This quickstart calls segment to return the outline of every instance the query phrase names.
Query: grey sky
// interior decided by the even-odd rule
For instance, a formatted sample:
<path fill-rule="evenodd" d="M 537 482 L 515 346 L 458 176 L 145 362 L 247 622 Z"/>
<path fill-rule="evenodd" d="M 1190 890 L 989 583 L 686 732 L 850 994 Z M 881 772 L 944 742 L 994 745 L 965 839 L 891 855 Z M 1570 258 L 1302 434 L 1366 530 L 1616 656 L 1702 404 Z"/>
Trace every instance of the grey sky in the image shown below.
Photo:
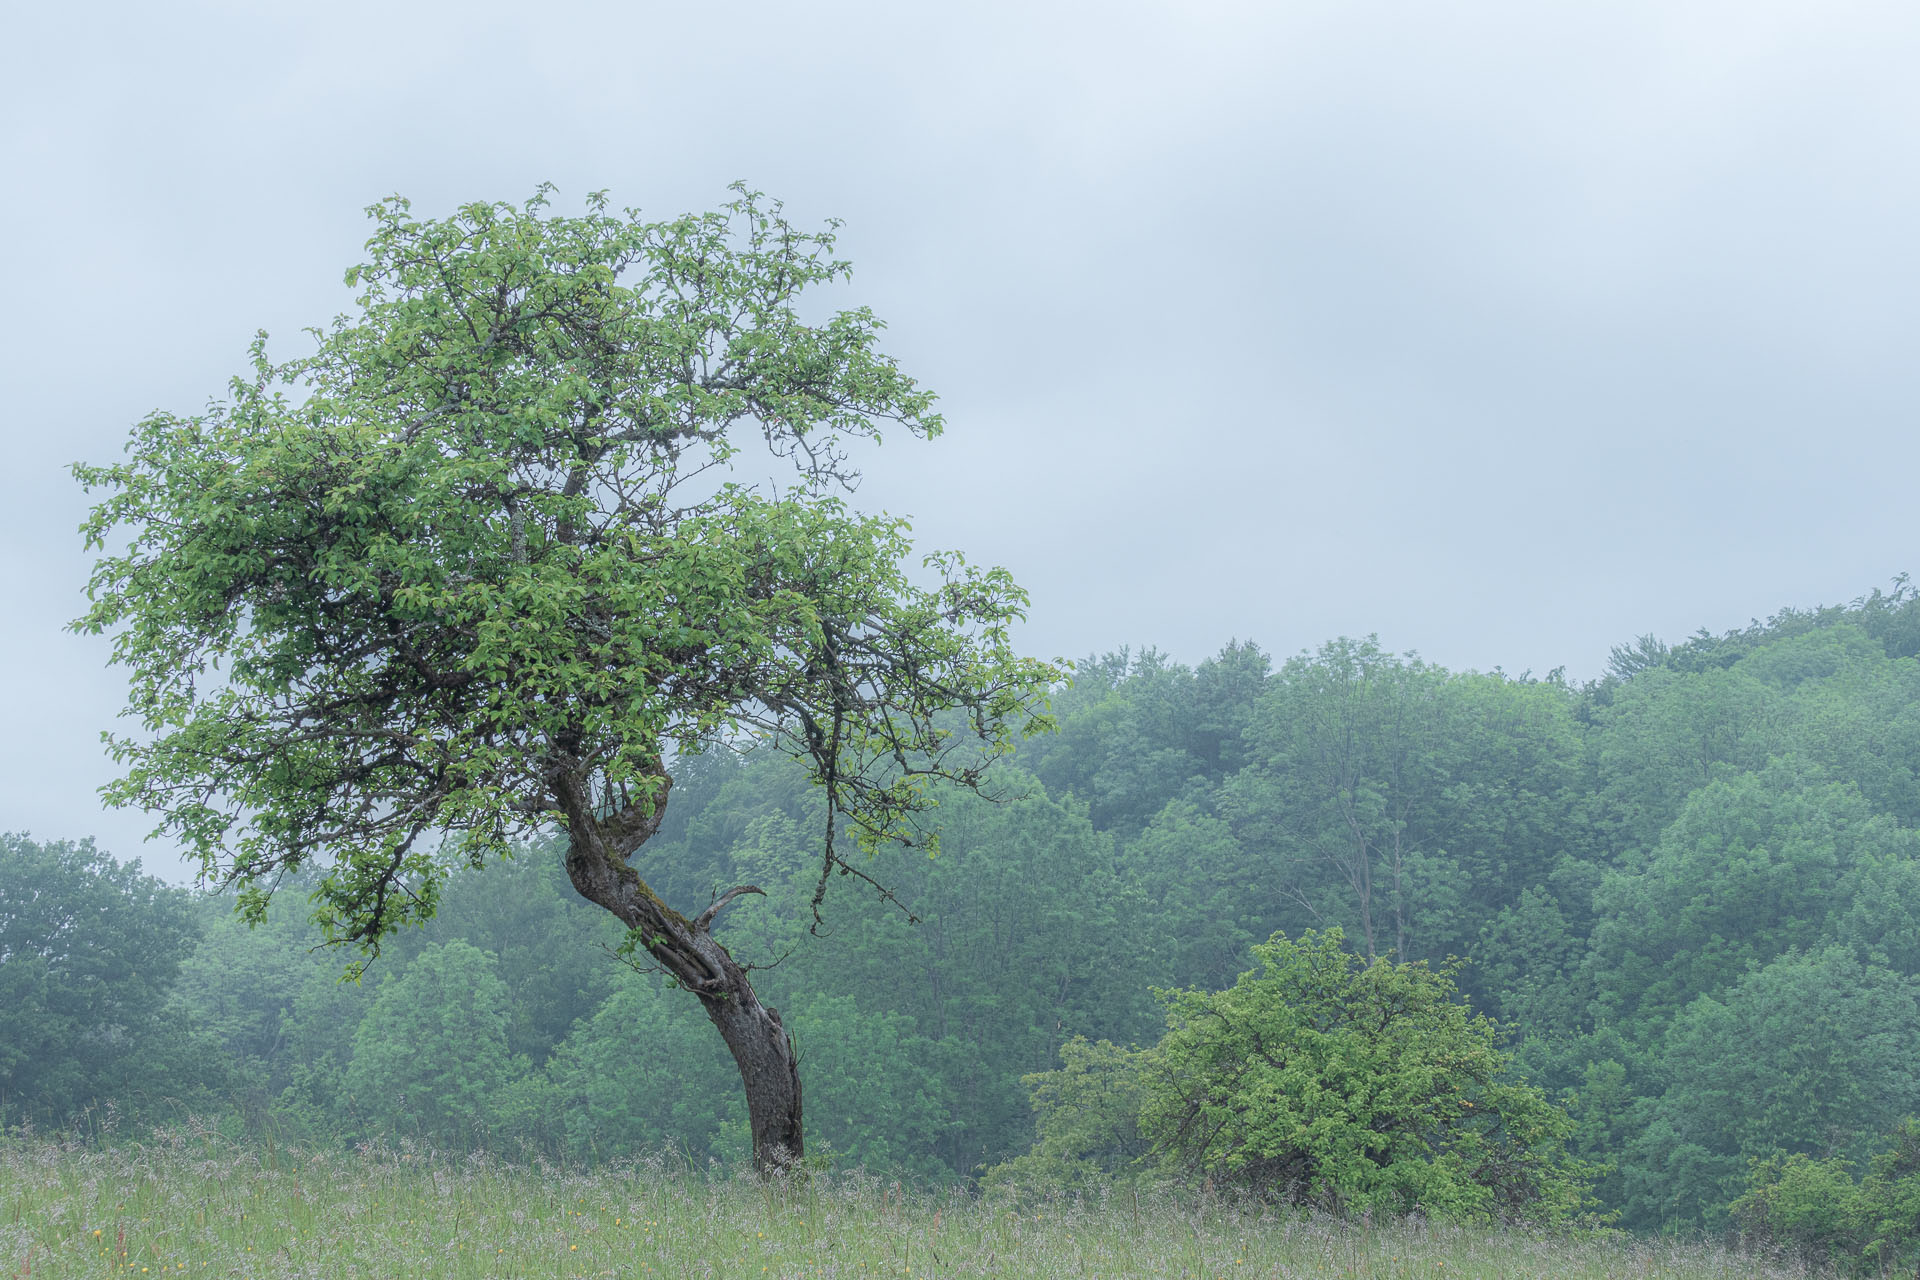
<path fill-rule="evenodd" d="M 716 204 L 736 177 L 782 198 L 799 221 L 841 216 L 856 298 L 891 322 L 891 350 L 942 397 L 950 432 L 932 446 L 902 440 L 869 457 L 862 505 L 913 514 L 921 541 L 1010 566 L 1035 599 L 1024 642 L 1045 657 L 1153 643 L 1190 662 L 1248 636 L 1277 654 L 1368 631 L 1448 666 L 1598 672 L 1610 644 L 1855 596 L 1912 567 L 1920 290 L 1920 8 L 1895 3 L 1315 4 L 406 4 L 238 4 L 16 7 L 0 52 L 0 231 L 10 252 L 0 333 L 9 454 L 0 485 L 1 700 L 0 829 L 84 836 L 166 870 L 139 814 L 102 814 L 93 793 L 110 771 L 96 740 L 121 703 L 102 643 L 64 635 L 88 568 L 73 531 L 86 504 L 64 465 L 118 456 L 127 427 L 151 407 L 190 411 L 222 391 L 259 327 L 286 353 L 347 302 L 339 279 L 368 233 L 361 207 L 397 190 L 430 215 L 470 198 L 520 200 L 550 179 L 567 207 L 593 188 L 661 217 Z"/>

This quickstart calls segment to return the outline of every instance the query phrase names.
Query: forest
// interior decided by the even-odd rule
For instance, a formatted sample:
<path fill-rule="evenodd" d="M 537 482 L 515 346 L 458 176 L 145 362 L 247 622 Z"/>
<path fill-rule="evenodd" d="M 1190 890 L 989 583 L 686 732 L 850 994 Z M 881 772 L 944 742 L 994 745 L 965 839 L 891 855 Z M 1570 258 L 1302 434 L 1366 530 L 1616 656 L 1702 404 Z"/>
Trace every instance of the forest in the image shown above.
<path fill-rule="evenodd" d="M 696 910 L 734 884 L 765 890 L 731 903 L 714 928 L 793 1032 L 812 1158 L 941 1186 L 1013 1175 L 1134 1177 L 1147 1144 L 1075 1085 L 1169 1037 L 1182 1009 L 1234 987 L 1276 949 L 1339 943 L 1356 957 L 1449 977 L 1447 999 L 1489 1019 L 1504 1072 L 1565 1111 L 1564 1148 L 1588 1170 L 1596 1206 L 1633 1231 L 1727 1228 L 1734 1205 L 1820 1183 L 1831 1196 L 1868 1186 L 1920 1099 L 1920 595 L 1903 581 L 1844 606 L 1786 610 L 1740 631 L 1618 646 L 1599 679 L 1447 670 L 1369 640 L 1340 639 L 1280 661 L 1243 640 L 1190 667 L 1147 647 L 1085 659 L 1051 696 L 1057 729 L 1024 739 L 985 789 L 941 792 L 937 850 L 892 851 L 836 876 L 812 924 L 825 806 L 803 767 L 775 752 L 715 750 L 677 760 L 663 823 L 633 861 L 663 900 Z M 193 1113 L 240 1133 L 347 1143 L 381 1136 L 447 1148 L 599 1161 L 667 1149 L 696 1164 L 743 1161 L 749 1143 L 738 1075 L 697 1004 L 568 884 L 558 844 L 535 842 L 446 882 L 431 920 L 392 934 L 358 980 L 343 980 L 352 950 L 320 945 L 300 878 L 281 885 L 256 928 L 236 916 L 232 897 L 171 887 L 83 839 L 5 836 L 0 882 L 0 1123 L 90 1133 Z"/>

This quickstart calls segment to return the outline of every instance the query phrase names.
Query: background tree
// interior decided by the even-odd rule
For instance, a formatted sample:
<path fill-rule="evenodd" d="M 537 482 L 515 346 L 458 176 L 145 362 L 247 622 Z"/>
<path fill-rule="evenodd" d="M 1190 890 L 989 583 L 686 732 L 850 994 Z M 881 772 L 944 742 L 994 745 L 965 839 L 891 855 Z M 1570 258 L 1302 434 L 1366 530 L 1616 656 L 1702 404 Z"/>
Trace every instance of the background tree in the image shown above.
<path fill-rule="evenodd" d="M 1445 890 L 1456 878 L 1445 852 L 1430 841 L 1433 824 L 1423 819 L 1438 791 L 1439 690 L 1446 674 L 1419 661 L 1384 653 L 1374 641 L 1339 640 L 1286 663 L 1267 689 L 1249 730 L 1253 763 L 1227 786 L 1226 808 L 1243 838 L 1289 869 L 1286 888 L 1315 923 L 1349 923 L 1367 958 L 1386 953 L 1406 961 L 1423 914 L 1446 914 Z"/>
<path fill-rule="evenodd" d="M 1684 1010 L 1667 1033 L 1657 1067 L 1668 1087 L 1641 1112 L 1642 1126 L 1629 1138 L 1628 1221 L 1653 1228 L 1701 1221 L 1721 1225 L 1754 1160 L 1778 1153 L 1845 1156 L 1863 1164 L 1874 1140 L 1906 1116 L 1920 1112 L 1920 1074 L 1914 1070 L 1913 1045 L 1920 1040 L 1920 980 L 1863 963 L 1842 947 L 1809 953 L 1791 952 L 1742 977 L 1724 996 L 1702 996 Z"/>
<path fill-rule="evenodd" d="M 1129 834 L 1142 828 L 1169 800 L 1197 787 L 1205 790 L 1209 750 L 1217 764 L 1222 754 L 1223 736 L 1218 726 L 1203 727 L 1194 672 L 1149 647 L 1137 653 L 1125 649 L 1077 663 L 1074 682 L 1058 697 L 1058 731 L 1022 757 L 1054 795 L 1072 795 L 1088 806 L 1090 819 L 1101 828 Z M 1224 722 L 1217 711 L 1210 719 Z"/>
<path fill-rule="evenodd" d="M 1704 785 L 1691 795 L 1650 854 L 1607 876 L 1596 899 L 1605 920 L 1593 935 L 1600 1007 L 1613 1017 L 1628 1016 L 1651 1031 L 1662 1029 L 1678 1010 L 1701 994 L 1723 992 L 1743 975 L 1793 948 L 1809 948 L 1834 935 L 1836 917 L 1847 910 L 1858 875 L 1879 859 L 1911 860 L 1915 836 L 1873 810 L 1852 786 L 1816 783 L 1791 761 L 1776 761 L 1763 772 L 1739 775 Z"/>
<path fill-rule="evenodd" d="M 442 941 L 462 940 L 494 958 L 494 971 L 507 990 L 508 1051 L 536 1067 L 545 1062 L 580 1018 L 592 1016 L 625 972 L 606 953 L 623 941 L 623 932 L 607 913 L 580 899 L 567 882 L 562 849 L 549 840 L 482 874 L 450 878 L 437 908 L 433 933 L 411 929 L 390 939 L 382 958 L 409 964 L 419 952 Z"/>
<path fill-rule="evenodd" d="M 942 792 L 940 856 L 901 860 L 888 882 L 921 918 L 917 925 L 868 895 L 847 895 L 827 907 L 822 937 L 806 938 L 804 903 L 813 890 L 815 856 L 809 849 L 820 797 L 785 786 L 773 775 L 782 762 L 770 759 L 750 766 L 762 805 L 729 807 L 727 865 L 715 881 L 751 880 L 767 891 L 733 909 L 728 934 L 742 954 L 782 961 L 761 979 L 763 989 L 780 994 L 805 1062 L 824 1066 L 832 1082 L 809 1086 L 809 1113 L 835 1148 L 924 1173 L 965 1176 L 1030 1140 L 1031 1114 L 1018 1076 L 1051 1065 L 1057 1045 L 1074 1034 L 1111 1035 L 1151 1002 L 1136 919 L 1141 893 L 1115 873 L 1111 845 L 1076 807 L 1054 802 L 1013 769 L 1002 780 L 1019 797 L 994 804 L 959 787 Z M 856 1113 L 893 1114 L 899 1126 L 889 1140 Z M 847 1030 L 856 1018 L 876 1024 L 857 1036 Z M 763 802 L 774 797 L 798 803 L 772 811 Z M 929 1145 L 916 1151 L 915 1133 Z"/>
<path fill-rule="evenodd" d="M 278 876 L 317 861 L 316 918 L 330 939 L 374 947 L 395 928 L 433 915 L 449 868 L 504 857 L 514 837 L 558 824 L 573 888 L 625 924 L 634 948 L 697 997 L 731 1051 L 745 1086 L 756 1160 L 770 1170 L 801 1154 L 801 1092 L 790 1036 L 712 929 L 719 909 L 754 887 L 738 885 L 692 916 L 671 908 L 628 861 L 661 827 L 677 761 L 706 744 L 757 735 L 802 758 L 828 800 L 814 905 L 835 873 L 868 876 L 835 835 L 838 822 L 864 847 L 913 836 L 933 778 L 978 786 L 983 765 L 1033 727 L 1054 669 L 1015 656 L 1006 633 L 1026 599 L 1003 570 L 974 570 L 955 555 L 927 558 L 928 587 L 908 577 L 904 522 L 852 514 L 833 494 L 854 479 L 843 444 L 893 423 L 919 436 L 940 431 L 931 398 L 875 349 L 880 322 L 856 308 L 808 325 L 797 307 L 805 290 L 846 276 L 827 231 L 801 232 L 761 197 L 743 191 L 719 212 L 658 223 L 611 213 L 598 195 L 578 219 L 548 214 L 545 189 L 523 207 L 471 204 L 445 220 L 418 221 L 399 197 L 375 206 L 367 261 L 346 273 L 361 295 L 306 357 L 275 364 L 257 338 L 250 374 L 201 416 L 155 413 L 136 426 L 123 464 L 75 467 L 83 484 L 110 490 L 84 526 L 90 549 L 129 540 L 97 563 L 81 630 L 112 633 L 142 733 L 112 740 L 126 775 L 106 791 L 112 803 L 145 807 L 258 917 Z M 793 465 L 785 487 L 736 484 L 728 469 L 748 440 Z"/>
<path fill-rule="evenodd" d="M 1911 1050 L 1920 968 L 1920 851 L 1912 818 L 1920 606 L 1903 594 L 1654 647 L 1593 685 L 1426 668 L 1418 689 L 1431 727 L 1413 738 L 1405 826 L 1411 960 L 1470 954 L 1458 994 L 1513 1035 L 1510 1072 L 1564 1104 L 1575 1126 L 1565 1146 L 1601 1169 L 1595 1193 L 1638 1229 L 1718 1224 L 1751 1159 L 1774 1160 L 1807 1196 L 1862 1176 L 1872 1130 L 1920 1106 Z M 1329 797 L 1300 767 L 1346 683 L 1312 667 L 1349 661 L 1349 641 L 1295 659 L 1277 673 L 1247 644 L 1191 669 L 1142 651 L 1093 661 L 1054 703 L 1066 724 L 995 768 L 1015 802 L 989 804 L 962 786 L 940 785 L 941 856 L 898 859 L 885 878 L 922 924 L 870 892 L 829 895 L 810 938 L 828 799 L 801 759 L 769 746 L 672 755 L 673 801 L 629 865 L 664 902 L 705 904 L 732 885 L 757 884 L 719 926 L 733 956 L 765 966 L 752 975 L 760 999 L 783 1010 L 807 1079 L 808 1128 L 839 1162 L 948 1182 L 1000 1162 L 1003 1178 L 1076 1182 L 1134 1169 L 1158 1178 L 1185 1171 L 1137 1158 L 1146 1062 L 1167 1025 L 1152 987 L 1222 992 L 1255 963 L 1254 940 L 1358 916 L 1351 888 L 1278 834 L 1313 832 Z M 750 1127 L 734 1064 L 696 1002 L 606 954 L 627 932 L 571 888 L 564 834 L 517 849 L 512 864 L 450 874 L 428 924 L 387 938 L 374 983 L 340 983 L 338 957 L 315 949 L 303 897 L 320 883 L 318 865 L 285 880 L 263 927 L 208 917 L 163 1013 L 84 1079 L 85 1096 L 136 1105 L 180 1043 L 279 1132 L 317 1138 L 436 1129 L 413 1086 L 392 1109 L 345 1088 L 358 1046 L 400 1033 L 365 1031 L 374 998 L 447 943 L 470 943 L 505 986 L 508 1077 L 473 1112 L 493 1145 L 588 1159 L 634 1156 L 661 1145 L 727 1161 L 750 1151 Z M 61 892 L 74 901 L 111 900 L 116 872 L 103 858 Z M 1760 735 L 1717 737 L 1729 722 L 1700 717 L 1739 692 Z M 1345 721 L 1361 737 L 1378 735 L 1360 706 Z"/>
<path fill-rule="evenodd" d="M 492 955 L 458 940 L 428 947 L 402 974 L 388 976 L 356 1030 L 345 1086 L 360 1113 L 394 1128 L 416 1124 L 440 1142 L 469 1142 L 482 1135 L 492 1102 L 509 1081 L 508 994 Z"/>
<path fill-rule="evenodd" d="M 292 1051 L 296 1037 L 311 1043 L 322 1038 L 295 1024 L 293 1009 L 310 980 L 319 979 L 316 990 L 351 1001 L 365 994 L 356 986 L 339 987 L 339 965 L 312 950 L 311 927 L 298 910 L 296 883 L 276 901 L 266 920 L 253 930 L 234 917 L 230 903 L 205 898 L 199 905 L 202 929 L 199 944 L 181 966 L 169 1012 L 185 1024 L 198 1026 L 217 1041 L 227 1063 L 227 1088 L 246 1114 L 255 1117 L 276 1104 L 293 1083 L 295 1073 L 313 1066 L 311 1060 Z M 352 1026 L 334 1029 L 342 1063 L 351 1047 Z"/>
<path fill-rule="evenodd" d="M 730 1087 L 728 1057 L 690 1008 L 675 1004 L 667 994 L 640 983 L 625 983 L 592 1016 L 581 1020 L 549 1060 L 538 1088 L 523 1088 L 509 1124 L 540 1146 L 558 1136 L 571 1153 L 584 1156 L 674 1147 L 699 1160 L 733 1154 L 728 1142 L 743 1135 L 746 1120 L 738 1089 Z M 549 1133 L 529 1110 L 552 1111 L 560 1134 Z M 673 1081 L 672 1089 L 661 1089 L 663 1079 Z"/>
<path fill-rule="evenodd" d="M 1126 1049 L 1104 1040 L 1095 1043 L 1079 1036 L 1060 1045 L 1060 1068 L 1023 1076 L 1036 1117 L 1036 1139 L 1031 1150 L 987 1171 L 987 1186 L 1061 1188 L 1084 1186 L 1096 1189 L 1150 1166 L 1154 1146 L 1141 1134 L 1140 1123 L 1148 1074 L 1157 1067 L 1152 1050 Z"/>
<path fill-rule="evenodd" d="M 87 841 L 38 843 L 21 834 L 0 834 L 0 1104 L 4 1113 L 63 1121 L 90 1103 L 111 1098 L 130 1109 L 138 1100 L 199 1089 L 191 1028 L 163 1020 L 166 997 L 198 930 L 186 894 L 143 873 L 138 862 L 120 864 Z"/>

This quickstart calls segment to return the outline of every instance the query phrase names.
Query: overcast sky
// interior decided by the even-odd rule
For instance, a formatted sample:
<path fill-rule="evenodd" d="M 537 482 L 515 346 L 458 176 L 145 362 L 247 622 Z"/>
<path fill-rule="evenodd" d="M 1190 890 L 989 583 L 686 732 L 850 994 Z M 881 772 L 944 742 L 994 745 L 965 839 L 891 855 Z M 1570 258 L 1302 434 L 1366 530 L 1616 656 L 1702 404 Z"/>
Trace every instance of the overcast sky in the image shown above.
<path fill-rule="evenodd" d="M 131 423 L 154 407 L 190 412 L 221 392 L 260 327 L 284 356 L 348 302 L 340 279 L 369 233 L 363 206 L 396 191 L 429 216 L 474 199 L 520 200 L 550 180 L 566 210 L 595 188 L 659 217 L 715 206 L 738 178 L 783 199 L 797 221 L 844 218 L 841 247 L 903 366 L 941 395 L 949 433 L 931 445 L 903 438 L 867 458 L 861 505 L 913 516 L 920 541 L 1009 566 L 1034 597 L 1024 644 L 1043 657 L 1153 644 L 1190 663 L 1244 637 L 1279 655 L 1362 633 L 1452 667 L 1597 675 L 1615 642 L 1736 626 L 1785 606 L 1847 601 L 1912 568 L 1920 329 L 1920 6 L 1890 3 L 1586 3 L 948 4 L 368 3 L 13 6 L 0 47 L 0 227 L 7 253 L 0 340 L 7 450 L 0 488 L 0 829 L 84 836 L 168 872 L 140 814 L 102 813 L 94 794 L 111 770 L 98 745 L 124 694 L 102 642 L 65 635 L 89 567 L 74 530 L 86 506 L 66 464 L 117 458 Z"/>

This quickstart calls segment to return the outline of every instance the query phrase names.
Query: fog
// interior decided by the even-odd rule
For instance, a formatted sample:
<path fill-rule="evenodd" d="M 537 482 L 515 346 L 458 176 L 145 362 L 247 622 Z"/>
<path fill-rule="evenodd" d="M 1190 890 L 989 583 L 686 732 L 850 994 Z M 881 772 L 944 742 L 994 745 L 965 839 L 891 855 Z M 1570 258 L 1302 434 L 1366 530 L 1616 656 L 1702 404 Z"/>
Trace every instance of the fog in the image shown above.
<path fill-rule="evenodd" d="M 87 503 L 66 465 L 116 457 L 130 425 L 151 408 L 189 412 L 220 393 L 262 327 L 283 356 L 350 302 L 340 278 L 369 232 L 362 207 L 395 191 L 432 216 L 470 199 L 521 200 L 549 180 L 566 210 L 593 189 L 660 217 L 719 204 L 736 178 L 779 197 L 803 224 L 837 216 L 856 277 L 837 297 L 874 307 L 903 366 L 941 394 L 948 434 L 863 453 L 862 506 L 912 515 L 921 542 L 1010 567 L 1035 602 L 1021 642 L 1043 657 L 1153 644 L 1188 662 L 1248 636 L 1280 656 L 1350 633 L 1454 667 L 1597 675 L 1615 642 L 1736 626 L 1781 607 L 1850 600 L 1911 568 L 1915 366 L 1920 13 L 1896 4 L 1468 5 L 1421 11 L 1383 4 L 518 6 L 344 4 L 293 12 L 232 4 L 41 8 L 14 16 L 0 80 L 0 231 L 11 250 L 0 353 L 8 410 L 0 579 L 6 614 L 0 826 L 142 853 L 143 815 L 101 812 L 94 792 L 112 773 L 98 743 L 124 696 L 104 641 L 66 635 L 89 572 L 76 530 Z M 147 845 L 148 866 L 173 874 L 170 852 Z"/>

